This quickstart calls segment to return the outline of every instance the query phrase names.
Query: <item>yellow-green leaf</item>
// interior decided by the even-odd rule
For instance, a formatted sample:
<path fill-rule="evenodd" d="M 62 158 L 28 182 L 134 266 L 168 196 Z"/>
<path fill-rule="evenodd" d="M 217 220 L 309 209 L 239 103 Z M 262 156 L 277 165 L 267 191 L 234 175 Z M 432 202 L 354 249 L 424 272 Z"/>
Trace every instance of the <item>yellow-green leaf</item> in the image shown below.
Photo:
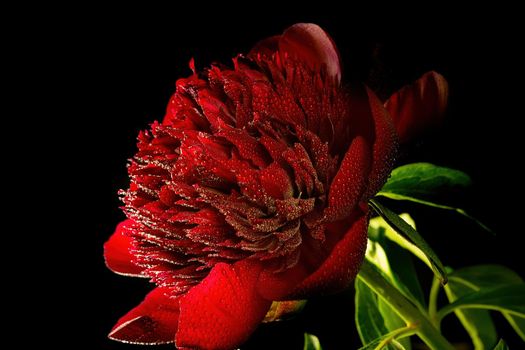
<path fill-rule="evenodd" d="M 509 350 L 509 349 L 504 340 L 502 339 L 500 339 L 498 343 L 494 349 L 492 350 Z"/>
<path fill-rule="evenodd" d="M 266 323 L 284 320 L 292 317 L 301 312 L 306 304 L 307 300 L 293 300 L 291 301 L 276 301 L 272 302 L 271 306 L 262 322 Z"/>
<path fill-rule="evenodd" d="M 319 339 L 314 335 L 308 333 L 304 333 L 304 345 L 303 350 L 322 350 L 322 348 Z"/>

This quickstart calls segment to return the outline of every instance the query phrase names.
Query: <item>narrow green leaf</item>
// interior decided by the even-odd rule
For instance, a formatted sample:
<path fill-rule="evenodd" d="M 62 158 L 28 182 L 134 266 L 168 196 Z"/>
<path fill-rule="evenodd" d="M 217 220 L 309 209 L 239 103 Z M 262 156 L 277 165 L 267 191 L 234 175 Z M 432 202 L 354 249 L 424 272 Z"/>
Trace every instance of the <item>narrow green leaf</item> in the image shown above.
<path fill-rule="evenodd" d="M 390 241 L 385 239 L 382 245 L 377 242 L 369 240 L 367 246 L 366 259 L 375 265 L 387 280 L 394 286 L 408 299 L 422 311 L 426 310 L 425 302 L 419 293 L 422 293 L 413 264 L 408 253 L 404 250 Z M 415 273 L 411 276 L 406 273 L 406 271 Z M 390 330 L 400 328 L 396 327 Z"/>
<path fill-rule="evenodd" d="M 380 217 L 371 219 L 369 227 L 369 235 L 370 239 L 367 246 L 366 259 L 375 265 L 387 280 L 394 286 L 408 299 L 423 312 L 426 312 L 426 306 L 423 294 L 410 254 L 404 249 L 385 237 L 387 231 L 393 231 L 391 227 Z M 380 298 L 375 297 L 373 301 L 378 304 L 375 306 L 378 310 L 387 332 L 391 331 L 404 327 L 406 324 L 398 314 L 386 303 Z M 399 341 L 405 349 L 410 350 L 411 344 L 409 339 L 404 339 Z M 414 225 L 413 221 L 408 214 L 402 214 L 403 218 Z M 369 337 L 368 341 L 384 333 L 378 334 Z"/>
<path fill-rule="evenodd" d="M 524 300 L 525 290 L 525 284 L 515 284 L 513 285 L 507 285 L 486 289 L 482 289 L 478 291 L 467 294 L 459 298 L 452 303 L 447 305 L 440 310 L 439 311 L 437 316 L 439 320 L 449 313 L 454 311 L 459 308 L 462 309 L 469 308 L 495 310 L 495 311 L 506 312 L 511 315 L 515 315 L 521 317 L 525 317 L 525 304 Z"/>
<path fill-rule="evenodd" d="M 434 273 L 443 285 L 447 283 L 447 275 L 444 267 L 437 255 L 419 233 L 395 213 L 381 204 L 376 200 L 373 199 L 369 201 L 371 207 L 399 234 L 389 238 L 404 248 L 408 249 L 425 262 L 429 264 Z"/>
<path fill-rule="evenodd" d="M 523 282 L 522 278 L 514 271 L 504 266 L 498 265 L 478 265 L 476 266 L 466 267 L 452 272 L 449 276 L 450 285 L 461 287 L 469 288 L 472 290 L 477 290 L 512 284 L 518 284 Z M 525 341 L 525 318 L 503 312 L 502 314 L 507 320 L 519 336 Z"/>
<path fill-rule="evenodd" d="M 504 316 L 517 334 L 521 337 L 521 338 L 525 343 L 525 317 L 520 317 L 515 315 L 511 315 L 507 313 L 503 313 Z"/>
<path fill-rule="evenodd" d="M 504 340 L 502 339 L 500 339 L 498 343 L 494 348 L 493 350 L 509 350 L 509 349 Z"/>
<path fill-rule="evenodd" d="M 414 163 L 402 166 L 393 170 L 389 179 L 377 195 L 389 198 L 395 200 L 402 200 L 411 201 L 416 203 L 448 210 L 454 211 L 474 221 L 486 230 L 492 232 L 488 227 L 470 215 L 464 210 L 451 205 L 446 200 L 443 195 L 449 193 L 454 192 L 456 189 L 469 186 L 471 181 L 468 175 L 458 170 L 438 166 L 428 163 Z"/>
<path fill-rule="evenodd" d="M 359 349 L 360 350 L 378 350 L 385 349 L 406 350 L 406 349 L 401 342 L 402 339 L 411 335 L 415 334 L 415 328 L 413 327 L 407 326 L 396 330 L 375 339 Z"/>
<path fill-rule="evenodd" d="M 393 242 L 378 234 L 375 241 L 369 240 L 367 247 L 366 259 L 374 264 L 383 274 L 385 279 L 389 280 L 401 293 L 422 311 L 425 312 L 426 308 L 422 291 L 410 254 Z M 382 318 L 387 331 L 389 332 L 405 326 L 406 324 L 396 312 L 386 303 L 380 298 L 376 298 L 377 305 L 375 306 Z M 382 218 L 373 218 L 368 231 L 391 229 Z M 404 339 L 399 341 L 405 349 L 410 350 L 411 344 L 409 339 Z"/>
<path fill-rule="evenodd" d="M 410 254 L 404 249 L 387 237 L 397 234 L 382 217 L 375 217 L 370 220 L 369 229 L 368 229 L 370 240 L 367 247 L 367 258 L 377 266 L 390 278 L 390 282 L 396 286 L 401 292 L 415 304 L 423 310 L 426 310 L 426 301 Z M 410 225 L 415 228 L 415 224 L 412 218 L 408 214 L 404 213 L 399 216 Z"/>
<path fill-rule="evenodd" d="M 304 345 L 303 350 L 322 350 L 322 348 L 319 339 L 314 335 L 308 333 L 304 333 Z"/>
<path fill-rule="evenodd" d="M 489 312 L 485 310 L 467 309 L 456 309 L 454 312 L 471 338 L 476 350 L 488 350 L 493 348 L 498 339 L 495 327 Z M 449 300 L 451 303 L 461 297 L 476 290 L 462 284 L 457 283 L 449 274 L 449 282 L 445 287 L 445 291 Z"/>

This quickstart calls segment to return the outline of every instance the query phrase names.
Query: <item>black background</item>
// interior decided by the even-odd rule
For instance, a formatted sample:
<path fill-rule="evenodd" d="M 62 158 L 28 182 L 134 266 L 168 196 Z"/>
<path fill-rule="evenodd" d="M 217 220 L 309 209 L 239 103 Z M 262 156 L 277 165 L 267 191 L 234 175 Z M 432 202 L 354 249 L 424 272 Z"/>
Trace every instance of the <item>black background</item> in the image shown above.
<path fill-rule="evenodd" d="M 280 10 L 267 13 L 240 8 L 241 14 L 228 14 L 203 5 L 193 9 L 167 9 L 162 13 L 150 14 L 137 8 L 130 11 L 102 9 L 69 18 L 56 32 L 63 33 L 73 26 L 78 32 L 60 42 L 64 53 L 55 63 L 65 74 L 64 89 L 56 99 L 66 113 L 64 119 L 56 120 L 72 132 L 61 132 L 52 141 L 61 162 L 68 166 L 61 187 L 68 191 L 69 227 L 66 237 L 74 247 L 88 248 L 89 269 L 80 278 L 64 275 L 56 279 L 73 280 L 66 291 L 56 293 L 58 302 L 73 310 L 62 323 L 75 329 L 69 333 L 74 342 L 90 342 L 95 349 L 131 349 L 140 347 L 115 343 L 106 339 L 106 335 L 118 318 L 139 302 L 151 287 L 147 282 L 114 275 L 104 267 L 101 247 L 123 215 L 119 209 L 118 189 L 127 187 L 126 161 L 134 154 L 137 132 L 161 117 L 177 78 L 189 75 L 188 61 L 194 56 L 198 70 L 217 60 L 227 64 L 238 52 L 247 52 L 258 40 L 278 33 L 295 22 L 314 22 L 322 26 L 334 39 L 340 49 L 344 65 L 344 79 L 366 81 L 372 68 L 388 83 L 380 87 L 385 91 L 394 90 L 431 69 L 442 73 L 450 83 L 450 107 L 444 126 L 403 151 L 398 162 L 426 161 L 463 170 L 470 174 L 474 182 L 473 190 L 458 200 L 473 215 L 480 218 L 498 234 L 495 238 L 462 217 L 436 209 L 409 206 L 396 208 L 412 211 L 421 231 L 446 264 L 457 267 L 480 263 L 502 263 L 524 274 L 519 238 L 524 232 L 517 224 L 521 207 L 512 203 L 520 190 L 519 172 L 515 165 L 522 161 L 518 122 L 524 114 L 519 104 L 521 64 L 516 56 L 518 37 L 510 18 L 491 11 L 458 13 L 453 9 L 414 9 L 401 16 L 385 11 L 332 8 L 329 14 L 323 15 L 312 9 L 306 13 L 285 14 Z M 301 349 L 304 330 L 318 335 L 325 349 L 357 349 L 360 345 L 353 321 L 352 291 L 335 296 L 313 299 L 297 319 L 284 323 L 261 326 L 242 349 Z M 453 325 L 443 330 L 456 342 L 466 341 L 466 335 L 458 331 L 455 317 L 451 316 L 444 321 Z M 501 318 L 497 317 L 498 328 L 511 344 L 522 344 Z M 78 160 L 60 153 L 64 143 L 78 151 Z M 423 268 L 424 282 L 428 283 L 428 272 Z"/>

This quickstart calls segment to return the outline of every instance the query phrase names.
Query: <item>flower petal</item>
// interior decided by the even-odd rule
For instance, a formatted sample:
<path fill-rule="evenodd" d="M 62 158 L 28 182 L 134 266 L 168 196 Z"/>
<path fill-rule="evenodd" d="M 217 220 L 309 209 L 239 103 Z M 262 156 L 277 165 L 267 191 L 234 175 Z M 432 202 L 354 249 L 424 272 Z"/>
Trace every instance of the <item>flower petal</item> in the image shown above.
<path fill-rule="evenodd" d="M 288 295 L 293 291 L 296 286 L 308 276 L 309 272 L 308 265 L 300 262 L 298 264 L 282 272 L 274 272 L 271 268 L 261 272 L 257 286 L 258 293 L 268 300 L 285 300 Z M 317 264 L 317 256 L 313 258 Z"/>
<path fill-rule="evenodd" d="M 385 106 L 392 118 L 400 138 L 401 143 L 405 143 L 416 137 L 427 129 L 438 125 L 442 120 L 446 108 L 448 95 L 448 86 L 447 82 L 443 76 L 435 72 L 431 71 L 426 73 L 420 78 L 412 84 L 404 87 L 393 95 L 386 101 Z"/>
<path fill-rule="evenodd" d="M 170 289 L 159 287 L 149 293 L 146 297 L 143 302 L 129 312 L 119 320 L 109 335 L 110 339 L 127 343 L 151 345 L 170 343 L 174 341 L 175 335 L 177 328 L 179 313 L 179 299 L 175 297 L 169 297 Z"/>
<path fill-rule="evenodd" d="M 282 59 L 286 59 L 286 54 L 299 59 L 308 65 L 313 69 L 319 69 L 324 66 L 328 75 L 334 78 L 335 82 L 340 82 L 341 76 L 341 65 L 338 51 L 333 41 L 330 37 L 322 28 L 315 24 L 309 23 L 298 23 L 288 28 L 281 37 L 279 41 L 279 49 Z"/>
<path fill-rule="evenodd" d="M 128 227 L 134 224 L 134 221 L 128 219 L 118 224 L 115 232 L 104 245 L 104 256 L 107 267 L 114 272 L 118 274 L 135 277 L 147 277 L 141 274 L 143 269 L 133 263 L 133 256 L 130 252 L 130 248 L 132 248 L 132 238 L 126 235 L 125 233 Z"/>
<path fill-rule="evenodd" d="M 368 99 L 374 123 L 374 133 L 373 158 L 372 169 L 369 176 L 369 188 L 365 199 L 372 197 L 381 189 L 390 174 L 393 167 L 397 150 L 398 141 L 394 126 L 386 110 L 379 99 L 372 90 L 367 88 Z"/>
<path fill-rule="evenodd" d="M 368 183 L 368 177 L 370 170 L 370 148 L 363 136 L 356 136 L 352 142 L 342 161 L 339 169 L 329 189 L 328 204 L 326 211 L 328 221 L 337 221 L 349 216 L 361 199 Z"/>
<path fill-rule="evenodd" d="M 365 253 L 367 241 L 368 214 L 363 214 L 356 219 L 343 237 L 334 247 L 331 253 L 315 272 L 314 272 L 298 285 L 288 298 L 300 298 L 315 294 L 320 294 L 333 293 L 342 290 L 347 287 L 357 274 Z"/>
<path fill-rule="evenodd" d="M 355 276 L 363 258 L 366 245 L 368 214 L 362 212 L 360 208 L 355 210 L 350 218 L 326 225 L 326 240 L 321 244 L 318 240 L 306 238 L 302 245 L 300 262 L 286 271 L 275 273 L 270 269 L 266 269 L 261 272 L 257 289 L 264 298 L 271 300 L 291 300 L 308 297 L 317 293 L 326 293 L 339 291 L 348 285 Z"/>
<path fill-rule="evenodd" d="M 179 329 L 176 336 L 176 344 L 178 348 L 221 349 L 230 349 L 234 348 L 247 339 L 263 319 L 272 302 L 264 299 L 256 292 L 256 284 L 262 268 L 257 261 L 249 260 L 241 260 L 232 265 L 217 263 L 207 277 L 198 285 L 194 287 L 180 299 L 180 308 Z"/>

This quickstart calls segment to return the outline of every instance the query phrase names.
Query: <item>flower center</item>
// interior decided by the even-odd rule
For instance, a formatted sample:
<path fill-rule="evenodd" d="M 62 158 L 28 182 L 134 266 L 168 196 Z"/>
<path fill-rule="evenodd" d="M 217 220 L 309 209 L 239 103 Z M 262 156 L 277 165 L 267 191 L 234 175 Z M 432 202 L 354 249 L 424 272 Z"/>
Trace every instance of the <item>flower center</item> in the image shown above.
<path fill-rule="evenodd" d="M 334 124 L 329 116 L 336 116 L 342 109 L 332 90 L 326 90 L 324 83 L 310 77 L 308 72 L 292 77 L 297 82 L 302 80 L 316 88 L 308 90 L 313 97 L 300 102 L 314 106 L 319 95 L 323 103 L 318 106 L 319 112 L 325 111 L 328 117 L 306 115 L 290 88 L 277 80 L 283 78 L 276 75 L 270 79 L 260 71 L 242 65 L 239 61 L 235 71 L 222 71 L 212 67 L 204 81 L 195 75 L 177 82 L 177 93 L 172 97 L 164 124 L 154 123 L 150 132 L 143 132 L 139 137 L 139 150 L 129 166 L 131 185 L 128 191 L 123 192 L 126 215 L 137 223 L 130 233 L 134 240 L 138 265 L 146 268 L 145 273 L 158 284 L 170 286 L 181 292 L 199 282 L 218 261 L 230 263 L 249 257 L 266 261 L 278 271 L 295 266 L 301 254 L 301 244 L 305 239 L 323 241 L 327 190 L 337 169 L 338 157 L 331 154 L 331 150 L 343 148 L 334 137 L 334 125 L 340 125 L 344 119 L 340 115 Z"/>
<path fill-rule="evenodd" d="M 307 130 L 297 128 L 293 130 L 275 120 L 252 125 L 251 130 L 227 129 L 215 133 L 193 130 L 182 130 L 166 125 L 154 124 L 151 132 L 142 133 L 139 138 L 139 151 L 128 167 L 132 183 L 124 198 L 126 214 L 137 223 L 132 234 L 138 254 L 137 263 L 147 268 L 146 273 L 159 285 L 176 285 L 182 291 L 205 276 L 217 262 L 231 262 L 248 257 L 275 261 L 278 270 L 286 269 L 297 263 L 304 234 L 320 241 L 324 239 L 323 214 L 326 199 L 325 188 L 333 176 L 336 160 L 329 155 L 327 146 Z"/>

